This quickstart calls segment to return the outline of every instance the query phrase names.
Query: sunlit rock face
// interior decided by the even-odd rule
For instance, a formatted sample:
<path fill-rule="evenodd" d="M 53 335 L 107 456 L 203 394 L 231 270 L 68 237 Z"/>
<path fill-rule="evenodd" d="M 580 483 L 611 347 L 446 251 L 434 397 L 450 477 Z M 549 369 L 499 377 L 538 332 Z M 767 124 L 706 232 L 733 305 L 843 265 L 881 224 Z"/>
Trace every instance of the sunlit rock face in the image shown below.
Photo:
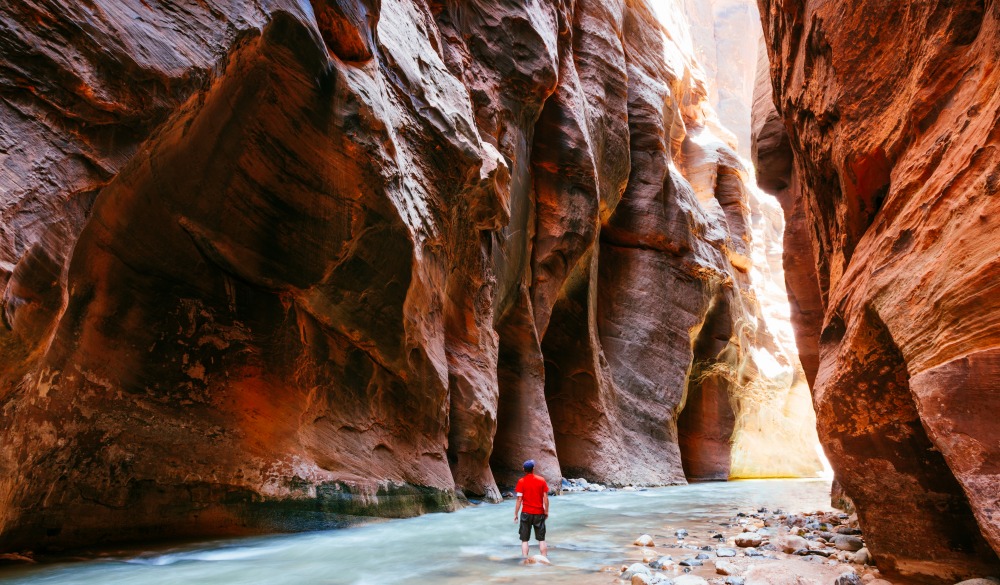
<path fill-rule="evenodd" d="M 758 336 L 758 344 L 753 350 L 754 376 L 743 375 L 744 381 L 733 393 L 736 417 L 730 441 L 730 477 L 812 476 L 822 467 L 817 455 L 818 441 L 808 385 L 798 360 L 782 264 L 783 212 L 775 198 L 757 187 L 754 177 L 743 178 L 752 234 L 751 270 L 752 290 L 764 316 L 760 324 L 768 328 L 768 334 Z M 759 14 L 754 0 L 713 0 L 708 2 L 685 0 L 682 7 L 692 31 L 688 39 L 705 75 L 709 98 L 724 128 L 720 134 L 736 141 L 736 150 L 745 161 L 751 157 L 751 109 L 759 67 L 758 50 L 761 40 Z M 763 75 L 767 75 L 766 53 L 763 58 Z"/>
<path fill-rule="evenodd" d="M 760 36 L 759 13 L 755 0 L 683 0 L 683 11 L 690 25 L 692 43 L 695 56 L 706 76 L 709 98 L 722 125 L 734 135 L 737 141 L 737 151 L 741 157 L 749 158 L 751 141 L 750 125 L 752 101 L 755 86 L 757 48 Z"/>
<path fill-rule="evenodd" d="M 495 501 L 530 456 L 552 484 L 567 474 L 615 484 L 659 485 L 729 475 L 728 441 L 740 412 L 740 390 L 761 377 L 760 349 L 773 346 L 752 286 L 755 224 L 745 169 L 716 119 L 691 54 L 642 2 L 437 2 L 318 0 L 310 3 L 114 2 L 4 5 L 0 113 L 0 282 L 4 328 L 0 334 L 0 547 L 41 549 L 124 540 L 314 528 L 368 514 L 397 516 L 455 507 L 458 493 Z"/>
<path fill-rule="evenodd" d="M 996 129 L 1000 108 L 997 74 L 999 7 L 981 2 L 889 3 L 876 1 L 787 3 L 761 0 L 771 84 L 760 92 L 755 108 L 756 153 L 759 183 L 777 190 L 786 212 L 785 267 L 802 361 L 813 388 L 821 439 L 844 489 L 854 502 L 879 569 L 889 574 L 942 582 L 997 573 L 1000 547 L 1000 428 L 994 416 L 1000 409 L 997 348 L 1000 344 L 1000 269 L 995 225 L 1000 153 Z"/>

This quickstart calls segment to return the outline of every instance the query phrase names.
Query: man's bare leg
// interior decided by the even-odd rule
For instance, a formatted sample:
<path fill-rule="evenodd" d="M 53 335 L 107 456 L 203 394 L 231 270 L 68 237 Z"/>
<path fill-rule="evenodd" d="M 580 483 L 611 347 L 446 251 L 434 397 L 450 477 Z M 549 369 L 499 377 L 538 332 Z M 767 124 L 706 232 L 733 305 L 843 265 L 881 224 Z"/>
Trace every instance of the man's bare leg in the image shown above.
<path fill-rule="evenodd" d="M 545 541 L 539 541 L 540 551 L 541 555 L 547 558 L 547 546 Z"/>
<path fill-rule="evenodd" d="M 529 544 L 526 540 L 521 543 L 522 556 L 526 558 L 527 556 L 528 558 L 529 550 Z"/>

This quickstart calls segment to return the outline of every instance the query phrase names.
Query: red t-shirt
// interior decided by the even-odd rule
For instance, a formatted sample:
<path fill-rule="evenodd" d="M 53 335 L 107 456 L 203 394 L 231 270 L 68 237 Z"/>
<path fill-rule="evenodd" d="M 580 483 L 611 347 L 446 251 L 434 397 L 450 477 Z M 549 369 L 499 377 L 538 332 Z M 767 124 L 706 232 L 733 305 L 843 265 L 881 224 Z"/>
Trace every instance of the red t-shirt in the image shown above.
<path fill-rule="evenodd" d="M 544 479 L 532 473 L 526 475 L 517 482 L 515 489 L 517 495 L 522 497 L 523 512 L 530 514 L 544 514 L 543 499 L 544 495 L 548 492 L 548 486 Z"/>

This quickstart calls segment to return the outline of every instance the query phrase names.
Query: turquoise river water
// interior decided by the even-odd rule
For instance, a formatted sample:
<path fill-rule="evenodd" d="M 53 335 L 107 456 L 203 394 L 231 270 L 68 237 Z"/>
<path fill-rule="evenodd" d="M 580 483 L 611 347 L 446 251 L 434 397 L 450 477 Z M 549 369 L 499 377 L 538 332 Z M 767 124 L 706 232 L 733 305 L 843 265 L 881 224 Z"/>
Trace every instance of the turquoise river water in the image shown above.
<path fill-rule="evenodd" d="M 672 540 L 676 528 L 686 528 L 694 536 L 720 527 L 738 512 L 749 512 L 761 507 L 796 512 L 829 509 L 829 480 L 759 480 L 722 483 L 704 483 L 647 490 L 568 494 L 552 498 L 547 538 L 552 566 L 522 565 L 513 514 L 513 501 L 469 507 L 456 512 L 380 522 L 344 529 L 299 534 L 209 541 L 179 547 L 108 556 L 94 560 L 0 569 L 1 584 L 120 585 L 361 585 L 417 584 L 456 585 L 504 583 L 511 584 L 614 584 L 618 572 L 601 572 L 637 555 L 631 541 L 644 532 L 661 541 Z M 537 553 L 537 545 L 532 541 L 532 554 Z"/>

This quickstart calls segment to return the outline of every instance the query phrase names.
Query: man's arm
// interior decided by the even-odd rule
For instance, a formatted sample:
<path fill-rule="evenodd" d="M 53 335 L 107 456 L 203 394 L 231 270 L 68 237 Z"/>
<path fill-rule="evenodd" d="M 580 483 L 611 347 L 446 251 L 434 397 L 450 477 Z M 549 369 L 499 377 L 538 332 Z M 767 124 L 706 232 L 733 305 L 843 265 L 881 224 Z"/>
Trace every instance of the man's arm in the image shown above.
<path fill-rule="evenodd" d="M 519 519 L 519 514 L 522 504 L 522 500 L 523 496 L 519 494 L 516 499 L 514 515 L 514 520 L 516 523 Z"/>
<path fill-rule="evenodd" d="M 549 513 L 549 496 L 547 492 L 545 492 L 543 496 L 543 501 L 544 515 L 547 517 Z"/>

